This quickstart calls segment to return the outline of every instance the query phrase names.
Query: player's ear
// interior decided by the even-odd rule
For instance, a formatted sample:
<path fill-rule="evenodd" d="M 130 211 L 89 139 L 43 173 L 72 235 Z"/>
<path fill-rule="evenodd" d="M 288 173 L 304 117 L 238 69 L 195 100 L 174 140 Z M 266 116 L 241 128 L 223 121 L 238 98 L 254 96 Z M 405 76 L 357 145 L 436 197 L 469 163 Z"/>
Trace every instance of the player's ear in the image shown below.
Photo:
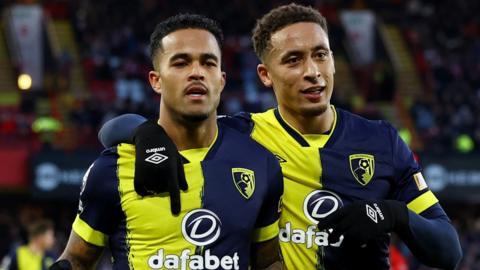
<path fill-rule="evenodd" d="M 262 82 L 266 87 L 270 87 L 272 86 L 272 82 L 267 68 L 265 64 L 261 63 L 257 66 L 257 73 L 259 77 Z"/>
<path fill-rule="evenodd" d="M 222 70 L 221 75 L 221 90 L 222 92 L 224 88 L 226 83 L 226 72 L 223 72 Z"/>
<path fill-rule="evenodd" d="M 332 60 L 333 72 L 334 75 L 336 71 L 335 66 L 334 55 L 333 51 L 330 51 Z"/>
<path fill-rule="evenodd" d="M 161 83 L 161 79 L 158 71 L 150 71 L 148 75 L 149 81 L 152 88 L 156 93 L 161 94 L 161 88 L 162 90 Z"/>

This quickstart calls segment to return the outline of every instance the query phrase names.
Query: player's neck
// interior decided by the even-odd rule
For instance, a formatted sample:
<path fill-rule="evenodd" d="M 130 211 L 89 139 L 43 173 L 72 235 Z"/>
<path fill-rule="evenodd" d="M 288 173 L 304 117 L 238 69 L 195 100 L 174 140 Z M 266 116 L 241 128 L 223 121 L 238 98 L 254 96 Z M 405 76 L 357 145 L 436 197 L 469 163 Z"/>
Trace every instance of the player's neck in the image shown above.
<path fill-rule="evenodd" d="M 334 113 L 332 107 L 329 105 L 326 111 L 318 115 L 304 115 L 290 111 L 286 109 L 279 106 L 279 110 L 281 115 L 284 120 L 302 134 L 321 134 L 327 132 L 332 129 L 334 121 Z"/>
<path fill-rule="evenodd" d="M 191 122 L 176 120 L 171 117 L 160 117 L 158 122 L 165 130 L 168 135 L 173 141 L 179 151 L 190 149 L 203 148 L 209 147 L 215 138 L 217 130 L 216 112 L 204 120 L 197 122 Z"/>

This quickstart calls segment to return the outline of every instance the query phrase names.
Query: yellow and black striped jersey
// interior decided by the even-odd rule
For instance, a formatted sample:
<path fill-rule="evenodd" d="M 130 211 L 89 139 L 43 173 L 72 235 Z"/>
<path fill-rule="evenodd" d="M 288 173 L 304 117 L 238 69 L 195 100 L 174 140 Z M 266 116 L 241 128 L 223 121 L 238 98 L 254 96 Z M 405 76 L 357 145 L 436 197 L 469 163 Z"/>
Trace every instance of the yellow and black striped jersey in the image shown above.
<path fill-rule="evenodd" d="M 73 230 L 86 241 L 97 246 L 109 246 L 112 252 L 114 269 L 247 269 L 249 264 L 250 244 L 271 239 L 278 236 L 279 201 L 283 191 L 283 180 L 280 167 L 275 157 L 260 145 L 239 132 L 219 123 L 217 137 L 209 148 L 188 150 L 180 152 L 184 158 L 184 169 L 189 188 L 181 194 L 182 212 L 176 216 L 171 214 L 168 194 L 141 197 L 134 191 L 135 145 L 123 144 L 105 150 L 86 172 L 80 198 L 79 212 L 73 224 Z"/>
<path fill-rule="evenodd" d="M 234 117 L 222 118 L 225 123 L 245 133 L 249 133 L 251 137 L 273 153 L 280 162 L 284 178 L 283 208 L 279 222 L 280 232 L 279 236 L 282 254 L 287 269 L 389 269 L 388 250 L 389 239 L 388 235 L 361 248 L 342 245 L 343 240 L 336 243 L 328 243 L 328 232 L 317 231 L 317 224 L 325 217 L 337 209 L 356 200 L 394 199 L 406 202 L 409 210 L 429 216 L 429 212 L 442 211 L 434 194 L 428 189 L 421 174 L 421 170 L 412 153 L 400 138 L 394 128 L 384 121 L 371 121 L 332 106 L 335 113 L 335 119 L 333 127 L 328 134 L 301 134 L 284 120 L 276 108 L 262 113 L 241 113 Z"/>

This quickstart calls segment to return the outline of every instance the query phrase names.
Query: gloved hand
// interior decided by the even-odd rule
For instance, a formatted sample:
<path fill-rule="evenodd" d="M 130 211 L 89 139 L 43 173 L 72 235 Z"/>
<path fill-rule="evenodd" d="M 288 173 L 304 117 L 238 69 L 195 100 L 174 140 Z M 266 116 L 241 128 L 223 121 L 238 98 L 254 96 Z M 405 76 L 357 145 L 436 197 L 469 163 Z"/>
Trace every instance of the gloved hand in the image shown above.
<path fill-rule="evenodd" d="M 70 262 L 67 260 L 63 259 L 61 260 L 60 260 L 51 265 L 48 269 L 51 270 L 72 270 L 72 266 Z"/>
<path fill-rule="evenodd" d="M 185 177 L 181 157 L 174 143 L 168 136 L 162 127 L 155 120 L 148 120 L 139 126 L 135 131 L 133 139 L 135 144 L 136 152 L 134 184 L 135 191 L 142 196 L 146 196 L 164 192 L 169 192 L 171 201 L 171 212 L 176 215 L 181 211 L 180 198 L 180 189 L 186 191 L 188 187 Z"/>
<path fill-rule="evenodd" d="M 408 225 L 409 219 L 408 214 L 408 210 L 404 202 L 391 200 L 385 200 L 381 201 L 356 201 L 339 209 L 322 220 L 318 225 L 319 230 L 334 229 L 329 235 L 329 243 L 336 243 L 342 234 L 345 240 L 352 243 L 357 243 L 361 245 L 379 236 L 393 231 L 397 232 L 408 229 Z"/>

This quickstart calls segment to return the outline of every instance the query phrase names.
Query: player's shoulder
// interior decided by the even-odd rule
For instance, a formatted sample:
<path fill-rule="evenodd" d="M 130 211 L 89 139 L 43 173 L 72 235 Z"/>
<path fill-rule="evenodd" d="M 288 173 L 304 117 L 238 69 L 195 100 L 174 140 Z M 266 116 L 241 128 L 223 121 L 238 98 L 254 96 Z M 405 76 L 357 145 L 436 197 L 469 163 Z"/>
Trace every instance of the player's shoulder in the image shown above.
<path fill-rule="evenodd" d="M 252 130 L 253 126 L 253 122 L 251 117 L 251 113 L 245 112 L 241 112 L 232 116 L 226 115 L 221 115 L 217 117 L 218 122 L 230 128 L 238 131 L 239 132 L 246 134 L 250 134 Z"/>
<path fill-rule="evenodd" d="M 351 134 L 367 135 L 374 136 L 389 136 L 395 129 L 388 121 L 382 120 L 373 120 L 367 119 L 357 114 L 338 108 L 336 108 L 338 118 L 343 124 L 345 126 L 346 132 L 351 132 Z"/>
<path fill-rule="evenodd" d="M 95 182 L 104 182 L 109 180 L 107 179 L 115 178 L 118 165 L 119 157 L 119 151 L 121 144 L 116 146 L 104 149 L 101 153 L 88 169 L 85 175 L 85 179 L 86 177 L 90 183 Z"/>
<path fill-rule="evenodd" d="M 111 167 L 114 164 L 116 164 L 119 157 L 119 149 L 121 145 L 126 145 L 124 144 L 120 144 L 115 146 L 104 149 L 97 158 L 94 163 L 98 169 L 103 169 Z"/>
<path fill-rule="evenodd" d="M 263 125 L 268 126 L 272 125 L 275 121 L 275 109 L 271 109 L 264 112 L 257 113 L 241 112 L 237 113 L 232 116 L 223 115 L 218 117 L 219 122 L 224 124 L 243 133 L 250 134 L 252 133 L 255 125 Z"/>
<path fill-rule="evenodd" d="M 232 126 L 223 122 L 219 122 L 219 126 L 223 132 L 223 139 L 224 143 L 228 145 L 232 150 L 238 153 L 242 153 L 247 154 L 252 157 L 253 156 L 261 157 L 265 158 L 275 158 L 273 154 L 263 146 L 251 138 L 249 132 L 247 133 Z"/>

